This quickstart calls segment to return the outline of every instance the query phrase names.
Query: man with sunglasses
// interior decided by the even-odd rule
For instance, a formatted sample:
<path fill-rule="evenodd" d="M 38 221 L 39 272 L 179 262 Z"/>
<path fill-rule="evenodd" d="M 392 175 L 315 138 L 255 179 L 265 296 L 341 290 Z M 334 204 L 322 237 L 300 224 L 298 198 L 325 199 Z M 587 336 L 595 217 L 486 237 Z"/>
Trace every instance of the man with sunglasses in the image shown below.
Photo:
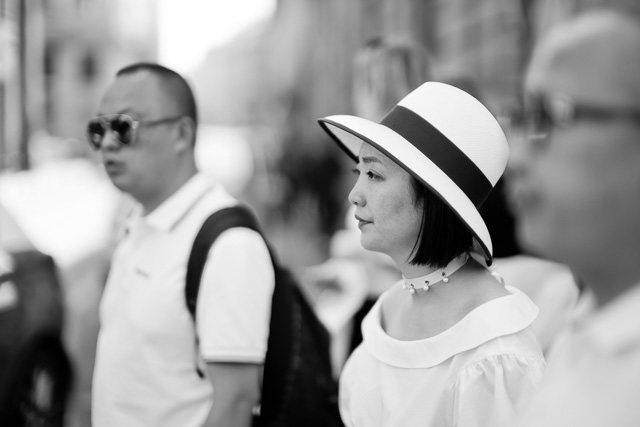
<path fill-rule="evenodd" d="M 640 21 L 638 17 L 611 10 L 596 10 L 577 17 L 553 30 L 536 48 L 525 79 L 525 123 L 527 163 L 522 162 L 521 170 L 513 176 L 518 210 L 518 226 L 521 242 L 533 252 L 568 265 L 580 282 L 590 289 L 597 301 L 594 308 L 575 317 L 570 328 L 550 355 L 543 385 L 518 425 L 522 427 L 595 426 L 640 426 Z"/>
<path fill-rule="evenodd" d="M 261 368 L 266 352 L 274 274 L 267 247 L 258 232 L 237 228 L 223 232 L 211 250 L 201 279 L 196 327 L 187 309 L 184 289 L 187 262 L 195 236 L 206 218 L 212 213 L 237 202 L 222 186 L 197 171 L 194 158 L 197 124 L 196 103 L 187 82 L 175 72 L 157 64 L 137 63 L 120 70 L 101 101 L 98 115 L 89 121 L 87 128 L 89 144 L 99 153 L 108 176 L 116 187 L 129 194 L 139 203 L 140 211 L 131 217 L 116 251 L 100 306 L 100 328 L 94 372 L 92 398 L 92 418 L 94 427 L 113 426 L 250 426 L 253 406 L 259 401 Z M 197 366 L 204 372 L 204 379 L 199 376 Z"/>

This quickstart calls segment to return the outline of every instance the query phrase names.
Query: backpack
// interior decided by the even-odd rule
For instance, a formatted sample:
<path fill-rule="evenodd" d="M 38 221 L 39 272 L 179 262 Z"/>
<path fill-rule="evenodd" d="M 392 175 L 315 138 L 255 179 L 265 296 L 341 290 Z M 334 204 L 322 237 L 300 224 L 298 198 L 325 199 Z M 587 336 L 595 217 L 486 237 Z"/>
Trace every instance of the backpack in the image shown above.
<path fill-rule="evenodd" d="M 342 427 L 337 401 L 337 384 L 332 375 L 329 351 L 329 334 L 314 312 L 291 273 L 276 261 L 273 250 L 269 247 L 275 275 L 275 286 L 272 301 L 268 343 L 263 373 L 262 394 L 259 414 L 254 414 L 253 427 Z M 218 236 L 227 229 L 234 227 L 243 227 L 251 229 L 263 235 L 255 216 L 248 207 L 238 205 L 215 212 L 205 221 L 197 235 L 188 261 L 185 291 L 188 310 L 195 322 L 198 289 L 209 250 Z"/>

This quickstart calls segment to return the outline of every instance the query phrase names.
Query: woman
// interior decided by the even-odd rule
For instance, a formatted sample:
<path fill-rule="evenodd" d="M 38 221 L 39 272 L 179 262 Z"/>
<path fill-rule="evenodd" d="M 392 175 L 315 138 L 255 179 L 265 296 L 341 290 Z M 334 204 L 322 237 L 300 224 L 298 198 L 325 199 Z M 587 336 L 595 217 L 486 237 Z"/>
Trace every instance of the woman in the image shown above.
<path fill-rule="evenodd" d="M 505 137 L 496 120 L 482 104 L 464 91 L 443 83 L 427 82 L 405 97 L 378 123 L 351 116 L 332 116 L 319 120 L 320 124 L 356 162 L 357 181 L 349 196 L 361 231 L 361 243 L 367 249 L 384 253 L 392 257 L 404 278 L 380 297 L 363 322 L 362 329 L 364 340 L 348 360 L 341 378 L 340 403 L 342 416 L 347 426 L 510 426 L 519 410 L 535 390 L 544 370 L 544 359 L 531 325 L 537 314 L 537 307 L 519 290 L 507 287 L 486 268 L 492 263 L 492 241 L 477 209 L 505 170 L 509 152 Z"/>
<path fill-rule="evenodd" d="M 361 235 L 354 217 L 355 205 L 346 213 L 345 228 L 335 232 L 330 243 L 330 259 L 324 263 L 307 269 L 304 280 L 315 289 L 321 289 L 315 305 L 316 311 L 330 332 L 332 363 L 337 378 L 348 356 L 362 342 L 361 322 L 379 296 L 400 278 L 400 274 L 392 260 L 383 254 L 364 250 L 359 241 Z M 372 121 L 378 121 L 404 97 L 433 76 L 430 55 L 420 44 L 410 39 L 388 39 L 377 37 L 368 41 L 357 51 L 353 61 L 352 102 L 356 115 Z M 335 285 L 327 287 L 327 282 Z"/>

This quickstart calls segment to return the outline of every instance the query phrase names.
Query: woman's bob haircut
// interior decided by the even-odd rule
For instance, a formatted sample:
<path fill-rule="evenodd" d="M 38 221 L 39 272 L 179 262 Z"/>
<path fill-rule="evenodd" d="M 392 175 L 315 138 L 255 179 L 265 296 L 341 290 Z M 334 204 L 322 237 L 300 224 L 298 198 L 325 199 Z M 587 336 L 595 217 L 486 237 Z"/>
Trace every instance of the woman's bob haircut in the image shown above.
<path fill-rule="evenodd" d="M 411 183 L 416 207 L 423 207 L 423 212 L 421 226 L 408 263 L 415 265 L 427 265 L 437 268 L 443 268 L 451 261 L 464 253 L 472 251 L 473 247 L 473 235 L 448 206 L 429 189 L 412 176 Z"/>

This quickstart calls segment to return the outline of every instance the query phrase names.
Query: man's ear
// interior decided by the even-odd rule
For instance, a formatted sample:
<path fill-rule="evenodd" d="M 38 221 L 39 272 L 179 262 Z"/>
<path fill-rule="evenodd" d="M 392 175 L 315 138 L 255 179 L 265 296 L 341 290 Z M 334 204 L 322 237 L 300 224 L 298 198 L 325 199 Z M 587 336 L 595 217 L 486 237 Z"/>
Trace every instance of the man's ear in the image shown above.
<path fill-rule="evenodd" d="M 177 152 L 181 152 L 189 149 L 193 149 L 195 141 L 197 128 L 195 122 L 189 117 L 184 116 L 180 119 L 178 123 L 177 130 L 178 133 L 175 148 Z"/>

